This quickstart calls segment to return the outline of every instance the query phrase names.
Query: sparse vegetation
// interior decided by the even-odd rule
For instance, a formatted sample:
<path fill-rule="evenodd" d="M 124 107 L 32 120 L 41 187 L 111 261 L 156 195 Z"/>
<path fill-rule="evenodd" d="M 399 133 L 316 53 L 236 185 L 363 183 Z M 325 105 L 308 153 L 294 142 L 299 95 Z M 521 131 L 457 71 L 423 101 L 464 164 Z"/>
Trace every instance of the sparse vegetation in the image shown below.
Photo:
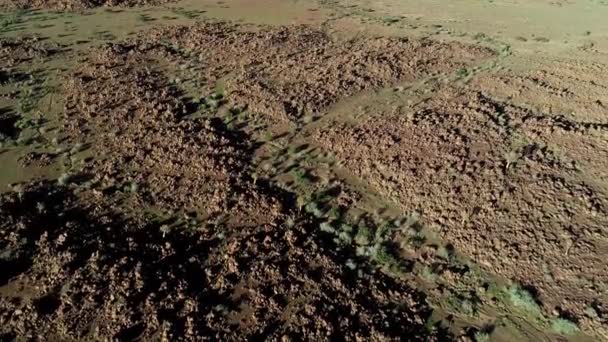
<path fill-rule="evenodd" d="M 89 10 L 84 0 L 36 1 L 6 0 L 26 6 L 74 6 L 75 12 L 13 11 L 0 15 L 0 89 L 0 155 L 3 179 L 15 193 L 0 191 L 0 265 L 9 270 L 0 279 L 11 294 L 0 298 L 0 336 L 12 339 L 58 336 L 77 340 L 89 332 L 61 321 L 67 317 L 80 317 L 83 326 L 94 326 L 100 338 L 130 339 L 197 338 L 201 332 L 226 340 L 254 338 L 355 339 L 399 338 L 489 341 L 513 329 L 533 329 L 531 336 L 607 334 L 602 294 L 607 284 L 594 259 L 574 281 L 583 291 L 568 283 L 583 250 L 602 256 L 594 247 L 606 202 L 598 172 L 604 168 L 602 111 L 608 101 L 602 92 L 608 85 L 593 75 L 604 71 L 603 61 L 588 64 L 602 54 L 600 44 L 578 34 L 585 44 L 575 47 L 548 32 L 496 32 L 493 26 L 469 21 L 433 20 L 432 16 L 385 16 L 390 12 L 346 6 L 339 1 L 306 2 L 306 17 L 275 19 L 316 24 L 252 26 L 249 14 L 230 24 L 214 21 L 216 12 L 231 20 L 240 9 L 221 2 L 199 11 L 195 1 L 181 7 Z M 166 0 L 102 0 L 98 4 L 125 6 L 162 3 Z M 543 60 L 542 44 L 514 43 L 515 58 L 507 42 L 556 42 L 550 59 Z M 559 50 L 575 51 L 582 61 L 559 60 Z M 351 33 L 349 14 L 360 16 L 362 29 Z M 501 325 L 500 333 L 484 328 L 487 323 Z M 292 316 L 277 329 L 275 317 Z M 517 280 L 531 286 L 503 286 Z M 561 317 L 544 315 L 554 307 Z M 24 38 L 31 28 L 38 36 Z M 34 190 L 32 179 L 42 180 Z"/>

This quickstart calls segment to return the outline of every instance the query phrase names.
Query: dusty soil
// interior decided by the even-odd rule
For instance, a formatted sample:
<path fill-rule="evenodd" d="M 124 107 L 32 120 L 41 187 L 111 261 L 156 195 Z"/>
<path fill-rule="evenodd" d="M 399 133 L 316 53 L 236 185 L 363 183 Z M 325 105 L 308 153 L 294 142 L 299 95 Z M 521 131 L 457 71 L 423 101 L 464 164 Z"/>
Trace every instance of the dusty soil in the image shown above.
<path fill-rule="evenodd" d="M 339 254 L 317 232 L 317 222 L 289 206 L 294 196 L 251 179 L 248 173 L 251 147 L 246 136 L 228 130 L 219 120 L 187 117 L 189 104 L 179 99 L 178 90 L 153 68 L 149 55 L 120 44 L 94 50 L 66 83 L 66 116 L 62 119 L 70 144 L 91 144 L 94 152 L 103 154 L 63 181 L 67 186 L 44 183 L 27 184 L 2 197 L 0 207 L 3 274 L 0 319 L 2 338 L 47 338 L 65 340 L 112 338 L 127 339 L 195 340 L 198 335 L 221 339 L 251 338 L 290 339 L 380 339 L 406 335 L 413 340 L 428 340 L 441 332 L 428 330 L 425 323 L 431 312 L 421 294 L 375 270 L 356 271 L 346 266 L 349 252 Z M 155 215 L 150 209 L 176 210 L 176 215 Z"/>
<path fill-rule="evenodd" d="M 582 330 L 607 338 L 608 274 L 602 262 L 607 254 L 607 201 L 606 82 L 596 77 L 607 68 L 600 62 L 513 58 L 508 46 L 489 39 L 478 46 L 426 38 L 376 37 L 371 33 L 332 35 L 329 20 L 326 27 L 294 26 L 263 27 L 207 22 L 189 26 L 159 26 L 113 43 L 61 46 L 46 38 L 0 39 L 0 100 L 0 138 L 12 144 L 0 146 L 1 161 L 15 155 L 15 165 L 43 170 L 57 164 L 66 172 L 57 179 L 14 184 L 0 198 L 0 266 L 7 271 L 0 276 L 0 339 L 92 339 L 195 340 L 202 336 L 217 339 L 326 340 L 441 339 L 482 340 L 508 323 L 514 332 L 505 340 L 552 338 Z M 499 287 L 502 295 L 512 281 L 533 296 L 526 305 L 542 305 L 543 322 L 505 302 L 490 290 Z M 145 5 L 149 2 L 0 2 L 0 5 L 80 9 L 101 6 Z M 32 71 L 55 57 L 52 71 L 61 75 L 56 96 L 26 96 L 50 70 Z M 377 208 L 395 202 L 399 218 L 382 216 L 382 209 L 346 221 L 349 208 Z M 30 99 L 31 108 L 43 97 L 47 108 L 23 112 L 18 101 Z M 556 319 L 567 320 L 569 331 L 546 331 Z M 22 129 L 37 136 L 33 142 L 18 142 Z M 419 276 L 434 283 L 418 292 Z M 317 207 L 323 201 L 337 203 L 338 208 Z M 56 104 L 58 117 L 45 116 Z M 8 24 L 8 33 L 20 25 Z"/>
<path fill-rule="evenodd" d="M 233 185 L 238 186 L 245 165 L 242 161 L 247 153 L 247 148 L 238 145 L 238 139 L 229 140 L 216 132 L 223 129 L 214 122 L 182 119 L 189 112 L 175 87 L 168 86 L 158 89 L 158 84 L 165 84 L 169 81 L 158 72 L 137 66 L 147 62 L 142 54 L 129 54 L 130 49 L 122 46 L 116 46 L 93 52 L 88 61 L 67 84 L 68 91 L 65 120 L 67 129 L 73 140 L 96 145 L 95 149 L 105 154 L 84 169 L 95 176 L 90 182 L 101 183 L 104 187 L 118 189 L 135 184 L 139 187 L 138 196 L 147 203 L 168 209 L 180 208 L 206 210 L 211 216 L 214 212 L 228 209 L 217 207 L 221 204 L 228 205 L 231 195 L 238 202 Z M 204 146 L 206 153 L 199 153 Z M 95 141 L 86 141 L 92 137 Z"/>
<path fill-rule="evenodd" d="M 604 80 L 595 76 L 605 73 L 608 68 L 606 63 L 582 61 L 574 59 L 546 60 L 541 61 L 519 58 L 514 61 L 531 67 L 532 71 L 520 71 L 515 68 L 510 68 L 493 75 L 481 75 L 472 82 L 475 86 L 502 99 L 508 99 L 516 103 L 527 104 L 544 113 L 574 117 L 580 120 L 607 123 L 605 114 L 608 109 L 608 83 Z"/>
<path fill-rule="evenodd" d="M 492 56 L 492 52 L 486 49 L 456 43 L 446 44 L 433 41 L 402 38 L 360 38 L 336 41 L 320 30 L 305 26 L 265 28 L 250 32 L 243 32 L 242 28 L 222 23 L 154 30 L 136 42 L 153 48 L 165 39 L 182 48 L 187 53 L 198 57 L 198 66 L 205 70 L 203 76 L 210 84 L 215 84 L 217 75 L 224 77 L 225 90 L 234 102 L 246 105 L 248 110 L 269 117 L 270 122 L 294 122 L 305 116 L 321 116 L 327 108 L 341 99 L 359 92 L 389 86 L 399 81 L 406 81 L 443 71 L 455 70 Z"/>
<path fill-rule="evenodd" d="M 98 7 L 126 7 L 159 5 L 165 3 L 171 2 L 174 0 L 32 0 L 0 0 L 0 8 L 19 9 L 42 9 L 65 10 L 77 10 L 88 9 Z"/>
<path fill-rule="evenodd" d="M 326 149 L 332 150 L 347 169 L 370 183 L 384 195 L 397 201 L 405 211 L 417 210 L 422 213 L 424 222 L 460 251 L 496 274 L 503 274 L 524 284 L 535 294 L 548 314 L 575 318 L 587 325 L 600 326 L 605 323 L 608 297 L 605 286 L 608 276 L 604 263 L 606 253 L 607 201 L 605 184 L 588 179 L 588 173 L 596 173 L 606 154 L 606 124 L 599 122 L 579 121 L 559 115 L 552 116 L 495 100 L 477 91 L 458 91 L 446 88 L 413 112 L 385 116 L 379 115 L 351 124 L 345 123 L 317 131 L 317 141 Z M 590 307 L 599 312 L 600 320 L 590 319 L 586 311 Z"/>

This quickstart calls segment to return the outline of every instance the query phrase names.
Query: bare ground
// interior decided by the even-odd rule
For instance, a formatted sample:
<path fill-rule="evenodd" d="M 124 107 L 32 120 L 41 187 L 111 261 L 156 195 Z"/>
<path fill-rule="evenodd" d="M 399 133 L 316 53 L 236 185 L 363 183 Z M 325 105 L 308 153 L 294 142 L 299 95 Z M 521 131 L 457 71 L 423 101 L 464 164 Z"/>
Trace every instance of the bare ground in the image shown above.
<path fill-rule="evenodd" d="M 560 115 L 553 116 L 498 101 L 476 91 L 461 92 L 448 89 L 434 97 L 414 112 L 374 117 L 352 124 L 341 124 L 317 131 L 317 141 L 325 148 L 334 152 L 348 170 L 367 180 L 384 195 L 397 201 L 404 210 L 418 210 L 423 213 L 424 222 L 460 251 L 493 272 L 517 280 L 535 294 L 548 314 L 578 319 L 585 325 L 600 328 L 605 322 L 606 292 L 605 285 L 608 278 L 604 264 L 606 252 L 607 200 L 604 184 L 588 178 L 588 173 L 595 173 L 605 150 L 606 125 L 600 122 L 577 121 Z M 600 319 L 588 316 L 590 306 L 600 313 Z"/>

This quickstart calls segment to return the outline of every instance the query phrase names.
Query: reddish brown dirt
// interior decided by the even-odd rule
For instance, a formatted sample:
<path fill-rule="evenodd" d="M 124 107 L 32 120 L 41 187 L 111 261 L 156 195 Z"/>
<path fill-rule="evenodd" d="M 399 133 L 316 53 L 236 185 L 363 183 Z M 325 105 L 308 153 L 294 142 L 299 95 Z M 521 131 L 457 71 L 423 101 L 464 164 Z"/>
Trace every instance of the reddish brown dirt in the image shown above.
<path fill-rule="evenodd" d="M 518 281 L 537 290 L 539 298 L 549 315 L 575 316 L 586 327 L 593 326 L 597 328 L 606 323 L 608 273 L 604 262 L 608 249 L 604 237 L 608 226 L 606 184 L 589 178 L 587 172 L 598 172 L 600 165 L 605 169 L 608 150 L 605 137 L 608 126 L 602 123 L 580 122 L 561 116 L 552 116 L 497 101 L 479 92 L 444 90 L 425 103 L 416 112 L 374 117 L 352 124 L 339 124 L 332 128 L 322 129 L 317 133 L 317 141 L 326 149 L 333 151 L 349 171 L 366 180 L 385 196 L 399 203 L 405 211 L 417 210 L 423 213 L 424 223 L 440 233 L 444 241 L 455 244 L 456 249 L 496 273 Z M 586 312 L 590 306 L 601 314 L 591 319 Z"/>
<path fill-rule="evenodd" d="M 0 338 L 68 340 L 98 339 L 195 340 L 202 336 L 222 340 L 267 338 L 273 340 L 326 340 L 336 338 L 375 340 L 407 336 L 411 340 L 432 340 L 437 332 L 430 333 L 423 324 L 430 313 L 421 294 L 374 270 L 350 270 L 345 264 L 349 252 L 339 254 L 317 234 L 318 223 L 291 208 L 292 196 L 262 183 L 254 183 L 248 175 L 250 147 L 247 136 L 226 129 L 221 121 L 183 117 L 190 112 L 177 91 L 160 72 L 154 71 L 154 59 L 123 45 L 116 45 L 93 51 L 66 84 L 66 115 L 62 119 L 69 144 L 88 143 L 97 157 L 71 178 L 69 187 L 45 183 L 27 185 L 0 198 L 0 242 L 2 274 L 0 281 Z M 191 213 L 181 213 L 164 218 L 145 211 L 157 207 L 164 209 L 200 209 L 207 219 Z"/>
<path fill-rule="evenodd" d="M 75 141 L 92 138 L 96 150 L 104 153 L 85 170 L 95 176 L 91 181 L 100 183 L 108 189 L 120 189 L 133 183 L 137 183 L 142 190 L 137 193 L 141 201 L 168 209 L 184 208 L 189 210 L 202 209 L 210 215 L 228 208 L 219 208 L 220 204 L 229 204 L 242 175 L 246 150 L 238 142 L 217 134 L 222 128 L 212 121 L 182 120 L 188 109 L 180 100 L 180 95 L 176 88 L 170 86 L 158 87 L 168 81 L 159 72 L 140 67 L 139 64 L 154 63 L 139 54 L 131 54 L 120 46 L 96 51 L 72 79 L 67 82 L 68 93 L 65 122 L 69 133 Z"/>
<path fill-rule="evenodd" d="M 436 72 L 453 70 L 491 56 L 491 51 L 454 43 L 446 44 L 432 41 L 401 38 L 361 38 L 344 41 L 335 41 L 322 31 L 304 26 L 265 28 L 245 33 L 241 27 L 219 23 L 215 24 L 203 24 L 192 27 L 176 27 L 154 31 L 143 38 L 143 43 L 152 48 L 167 39 L 183 48 L 185 53 L 198 57 L 199 65 L 204 68 L 205 78 L 213 85 L 218 75 L 224 76 L 225 89 L 234 101 L 246 105 L 250 111 L 268 116 L 270 122 L 296 121 L 306 115 L 317 116 L 340 99 L 364 90 L 385 87 L 400 81 L 407 81 Z M 176 52 L 164 49 L 169 55 Z"/>
<path fill-rule="evenodd" d="M 242 225 L 205 225 L 162 230 L 159 223 L 151 223 L 139 217 L 126 219 L 111 209 L 117 205 L 81 192 L 78 198 L 69 189 L 52 189 L 45 185 L 35 185 L 18 194 L 3 196 L 0 212 L 5 219 L 2 224 L 3 271 L 0 304 L 1 337 L 45 338 L 60 340 L 104 339 L 109 338 L 128 339 L 195 340 L 197 335 L 221 339 L 249 338 L 292 339 L 327 339 L 333 336 L 371 338 L 407 336 L 414 340 L 426 340 L 423 317 L 429 314 L 411 290 L 379 274 L 360 276 L 343 265 L 343 260 L 319 244 L 312 225 L 302 217 L 294 217 L 296 224 L 285 223 L 288 216 L 279 213 L 271 222 Z"/>
<path fill-rule="evenodd" d="M 195 339 L 201 335 L 224 340 L 251 338 L 324 340 L 340 337 L 362 340 L 407 337 L 413 340 L 433 340 L 438 333 L 423 328 L 430 312 L 421 294 L 373 270 L 351 270 L 344 264 L 355 255 L 347 249 L 337 253 L 327 237 L 317 235 L 319 223 L 294 208 L 294 196 L 249 176 L 254 147 L 245 133 L 228 129 L 219 118 L 190 116 L 198 109 L 179 92 L 179 82 L 168 82 L 164 69 L 179 69 L 205 81 L 199 92 L 207 96 L 218 83 L 223 86 L 230 105 L 244 106 L 270 123 L 300 124 L 303 117 L 323 115 L 330 106 L 353 94 L 456 69 L 491 56 L 488 50 L 425 40 L 391 38 L 334 40 L 321 30 L 300 26 L 245 30 L 238 26 L 206 23 L 193 26 L 156 29 L 132 40 L 92 50 L 65 83 L 65 110 L 61 119 L 67 145 L 89 148 L 94 157 L 69 176 L 69 186 L 41 183 L 18 188 L 0 199 L 0 266 L 7 271 L 0 279 L 0 338 L 20 337 L 65 340 L 100 339 Z M 606 217 L 606 124 L 595 118 L 557 115 L 513 105 L 490 96 L 494 79 L 481 80 L 470 87 L 485 91 L 444 89 L 411 113 L 398 110 L 347 124 L 329 123 L 314 136 L 323 149 L 333 151 L 344 166 L 408 212 L 416 210 L 423 214 L 423 223 L 439 233 L 444 240 L 491 271 L 535 289 L 547 314 L 577 319 L 583 328 L 607 325 L 607 273 L 602 262 L 608 248 L 605 238 Z M 7 66 L 19 64 L 18 45 L 0 51 L 14 59 Z M 34 153 L 21 159 L 25 163 L 46 162 Z M 22 55 L 33 59 L 40 51 L 28 47 Z M 559 81 L 547 74 L 537 85 Z M 597 317 L 587 316 L 591 307 Z"/>

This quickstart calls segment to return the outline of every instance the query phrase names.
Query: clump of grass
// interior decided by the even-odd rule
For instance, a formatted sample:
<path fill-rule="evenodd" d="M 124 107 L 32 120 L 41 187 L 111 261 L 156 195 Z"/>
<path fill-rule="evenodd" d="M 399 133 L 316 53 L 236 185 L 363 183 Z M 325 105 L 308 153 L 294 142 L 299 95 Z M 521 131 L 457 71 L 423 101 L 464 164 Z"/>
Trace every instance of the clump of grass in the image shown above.
<path fill-rule="evenodd" d="M 448 290 L 447 304 L 451 307 L 451 309 L 457 312 L 464 314 L 468 316 L 477 316 L 478 312 L 480 300 L 477 296 L 471 293 L 461 293 Z"/>
<path fill-rule="evenodd" d="M 589 317 L 593 319 L 598 319 L 599 317 L 599 315 L 596 309 L 592 306 L 588 306 L 585 310 L 585 314 Z"/>
<path fill-rule="evenodd" d="M 389 239 L 391 230 L 393 228 L 390 223 L 385 222 L 379 226 L 375 233 L 375 241 L 381 242 Z"/>
<path fill-rule="evenodd" d="M 402 262 L 395 254 L 392 247 L 389 243 L 377 243 L 369 249 L 369 255 L 375 262 L 384 267 L 395 274 L 399 274 L 403 272 L 404 266 Z"/>
<path fill-rule="evenodd" d="M 340 212 L 339 208 L 335 207 L 333 207 L 328 211 L 327 215 L 329 219 L 335 220 L 339 220 L 341 215 L 340 216 Z"/>
<path fill-rule="evenodd" d="M 350 245 L 352 242 L 352 236 L 349 232 L 341 231 L 338 234 L 336 243 L 337 242 L 339 244 L 346 245 Z"/>
<path fill-rule="evenodd" d="M 438 276 L 433 272 L 432 268 L 428 266 L 424 266 L 422 269 L 420 274 L 422 278 L 426 279 L 428 281 L 434 281 L 436 280 Z"/>
<path fill-rule="evenodd" d="M 452 253 L 445 247 L 441 246 L 437 248 L 436 253 L 437 256 L 443 259 L 448 260 L 452 257 Z"/>
<path fill-rule="evenodd" d="M 364 246 L 369 245 L 372 241 L 373 236 L 371 231 L 370 230 L 370 229 L 365 226 L 360 226 L 357 231 L 357 233 L 355 236 L 355 243 L 360 246 Z"/>
<path fill-rule="evenodd" d="M 160 231 L 162 234 L 163 238 L 168 234 L 170 233 L 171 229 L 169 225 L 163 224 L 165 225 L 161 225 L 160 230 Z"/>
<path fill-rule="evenodd" d="M 408 239 L 408 241 L 415 249 L 419 249 L 420 248 L 425 244 L 426 240 L 426 238 L 422 232 L 418 232 L 412 236 Z"/>
<path fill-rule="evenodd" d="M 332 226 L 331 223 L 327 222 L 322 222 L 320 225 L 320 230 L 327 233 L 334 234 L 336 231 L 335 227 Z"/>
<path fill-rule="evenodd" d="M 473 36 L 473 38 L 474 40 L 481 41 L 485 40 L 489 37 L 484 33 L 478 33 Z"/>
<path fill-rule="evenodd" d="M 139 14 L 137 18 L 138 21 L 143 22 L 148 22 L 156 20 L 148 15 L 144 14 Z"/>
<path fill-rule="evenodd" d="M 70 183 L 71 179 L 72 178 L 70 174 L 67 173 L 63 173 L 58 179 L 58 181 L 57 181 L 59 185 L 64 186 Z"/>
<path fill-rule="evenodd" d="M 346 224 L 342 224 L 340 227 L 340 231 L 338 234 L 338 242 L 343 244 L 348 245 L 352 244 L 353 240 L 353 234 L 352 236 L 353 229 L 352 227 Z"/>
<path fill-rule="evenodd" d="M 323 212 L 317 203 L 313 201 L 312 201 L 306 205 L 305 210 L 312 215 L 317 218 L 321 218 L 323 216 Z"/>
<path fill-rule="evenodd" d="M 294 180 L 297 184 L 301 186 L 305 186 L 309 184 L 311 182 L 310 181 L 307 176 L 306 171 L 299 169 L 297 169 L 292 172 Z"/>
<path fill-rule="evenodd" d="M 308 196 L 298 196 L 296 200 L 298 208 L 301 211 L 303 207 L 305 207 L 309 201 L 309 200 Z"/>
<path fill-rule="evenodd" d="M 290 229 L 294 227 L 295 225 L 295 221 L 294 217 L 291 217 L 291 216 L 287 218 L 285 222 L 286 227 Z"/>
<path fill-rule="evenodd" d="M 376 244 L 372 250 L 372 256 L 375 261 L 381 264 L 386 265 L 390 265 L 398 262 L 387 246 L 383 244 Z"/>
<path fill-rule="evenodd" d="M 511 303 L 515 306 L 523 309 L 534 314 L 541 315 L 541 309 L 539 305 L 536 301 L 532 294 L 528 291 L 518 286 L 511 286 L 507 291 L 508 298 Z"/>
<path fill-rule="evenodd" d="M 490 340 L 490 334 L 484 331 L 477 331 L 476 333 L 475 331 L 474 338 L 475 342 L 489 342 Z"/>
<path fill-rule="evenodd" d="M 37 123 L 35 120 L 28 118 L 23 117 L 21 118 L 15 122 L 14 127 L 19 129 L 22 130 L 35 126 Z"/>
<path fill-rule="evenodd" d="M 209 96 L 212 100 L 216 100 L 217 101 L 222 100 L 224 96 L 223 95 L 223 94 L 219 92 L 215 92 L 213 93 Z"/>
<path fill-rule="evenodd" d="M 456 76 L 459 78 L 465 78 L 470 75 L 468 69 L 464 68 L 461 68 L 456 71 Z"/>
<path fill-rule="evenodd" d="M 133 193 L 137 193 L 139 190 L 139 184 L 136 182 L 130 182 L 127 188 L 128 192 Z"/>
<path fill-rule="evenodd" d="M 263 137 L 264 141 L 268 142 L 272 141 L 274 137 L 272 133 L 270 132 L 264 132 Z"/>
<path fill-rule="evenodd" d="M 70 149 L 69 154 L 76 154 L 82 150 L 83 146 L 83 144 L 81 143 L 77 143 Z"/>
<path fill-rule="evenodd" d="M 555 332 L 556 333 L 563 335 L 570 335 L 575 333 L 579 331 L 579 329 L 578 325 L 574 322 L 565 318 L 558 318 L 551 321 L 551 330 Z"/>

